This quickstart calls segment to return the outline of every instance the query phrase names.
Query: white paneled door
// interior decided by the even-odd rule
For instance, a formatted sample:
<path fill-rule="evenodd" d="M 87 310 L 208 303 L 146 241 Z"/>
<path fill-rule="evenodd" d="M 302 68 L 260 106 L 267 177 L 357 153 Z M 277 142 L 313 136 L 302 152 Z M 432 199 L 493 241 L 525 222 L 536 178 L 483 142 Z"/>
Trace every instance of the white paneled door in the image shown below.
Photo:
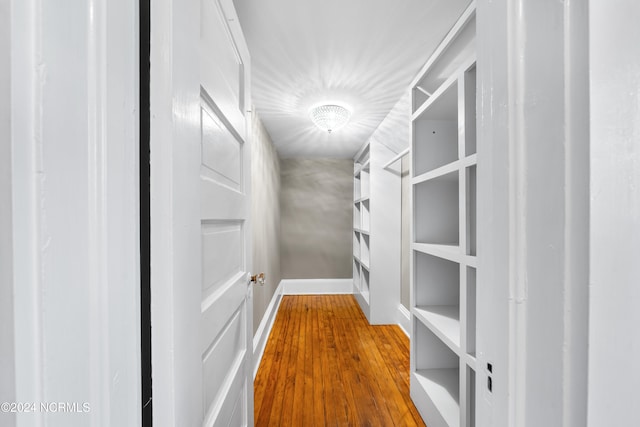
<path fill-rule="evenodd" d="M 253 425 L 252 347 L 252 290 L 250 280 L 250 150 L 247 138 L 249 63 L 248 51 L 231 0 L 163 0 L 152 3 L 151 38 L 151 104 L 152 286 L 152 367 L 154 424 L 160 426 L 229 425 L 234 426 Z"/>

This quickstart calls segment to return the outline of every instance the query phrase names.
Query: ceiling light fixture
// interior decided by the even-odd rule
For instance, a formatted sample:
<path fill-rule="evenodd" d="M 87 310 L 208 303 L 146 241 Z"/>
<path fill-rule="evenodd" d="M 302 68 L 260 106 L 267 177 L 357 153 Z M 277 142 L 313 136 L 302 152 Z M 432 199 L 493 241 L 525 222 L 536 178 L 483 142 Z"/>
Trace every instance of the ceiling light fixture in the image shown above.
<path fill-rule="evenodd" d="M 346 124 L 350 118 L 351 112 L 346 108 L 342 106 L 334 104 L 323 104 L 312 107 L 310 111 L 310 117 L 314 124 L 321 129 L 329 133 L 340 128 Z"/>

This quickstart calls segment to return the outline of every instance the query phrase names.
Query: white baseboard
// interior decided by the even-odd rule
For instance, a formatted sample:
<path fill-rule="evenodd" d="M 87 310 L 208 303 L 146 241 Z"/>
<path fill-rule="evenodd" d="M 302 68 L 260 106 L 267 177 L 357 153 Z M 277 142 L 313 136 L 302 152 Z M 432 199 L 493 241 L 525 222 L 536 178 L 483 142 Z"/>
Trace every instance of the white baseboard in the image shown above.
<path fill-rule="evenodd" d="M 411 325 L 410 312 L 401 304 L 399 304 L 396 315 L 397 322 L 400 327 L 407 336 L 407 337 L 412 338 L 410 333 L 411 329 Z"/>
<path fill-rule="evenodd" d="M 253 375 L 254 381 L 263 355 L 267 341 L 273 326 L 280 303 L 282 299 L 283 291 L 283 281 L 281 281 L 274 293 L 262 319 L 256 332 L 253 339 L 253 360 L 254 364 Z"/>
<path fill-rule="evenodd" d="M 281 281 L 284 295 L 298 295 L 321 294 L 353 294 L 353 281 L 352 277 L 347 279 L 286 279 Z"/>

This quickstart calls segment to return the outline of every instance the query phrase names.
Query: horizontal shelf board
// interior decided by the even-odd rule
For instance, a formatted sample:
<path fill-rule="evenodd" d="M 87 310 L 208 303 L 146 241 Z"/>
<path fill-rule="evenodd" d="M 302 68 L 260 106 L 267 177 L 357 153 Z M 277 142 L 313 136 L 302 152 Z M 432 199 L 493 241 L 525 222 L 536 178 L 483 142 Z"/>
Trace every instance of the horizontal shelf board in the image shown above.
<path fill-rule="evenodd" d="M 459 391 L 459 379 L 458 368 L 448 368 L 446 369 L 433 369 L 419 370 L 413 373 L 414 378 L 424 391 L 433 404 L 438 410 L 443 418 L 449 426 L 459 426 L 460 418 Z"/>
<path fill-rule="evenodd" d="M 358 228 L 354 228 L 354 231 L 362 234 L 369 235 L 370 235 L 370 231 Z"/>
<path fill-rule="evenodd" d="M 449 260 L 450 261 L 461 263 L 463 256 L 459 245 L 447 245 L 435 244 L 417 243 L 413 243 L 412 248 L 413 250 Z"/>
<path fill-rule="evenodd" d="M 463 166 L 467 167 L 470 166 L 477 165 L 477 154 L 473 154 L 466 157 L 462 160 Z"/>
<path fill-rule="evenodd" d="M 459 306 L 441 305 L 439 306 L 421 306 L 413 307 L 412 311 L 417 318 L 424 324 L 449 347 L 457 354 L 460 354 L 460 323 Z"/>
<path fill-rule="evenodd" d="M 353 255 L 353 257 L 358 263 L 359 264 L 365 269 L 370 272 L 370 268 L 369 265 L 364 262 L 361 258 L 356 255 Z"/>
<path fill-rule="evenodd" d="M 460 160 L 457 160 L 450 163 L 437 168 L 417 176 L 413 178 L 411 182 L 414 185 L 430 180 L 435 179 L 454 172 L 459 170 L 462 164 Z M 452 179 L 457 178 L 457 175 L 452 175 Z"/>
<path fill-rule="evenodd" d="M 457 101 L 457 83 L 460 74 L 454 74 L 442 83 L 438 88 L 412 115 L 412 121 L 423 119 L 426 114 L 428 117 L 429 110 L 435 108 L 434 105 L 438 105 L 438 101 L 442 101 L 442 96 L 454 96 L 446 93 L 451 90 L 456 92 L 453 100 Z M 456 119 L 457 115 L 457 108 L 455 108 L 456 117 L 452 117 L 452 119 Z"/>
<path fill-rule="evenodd" d="M 368 196 L 364 196 L 362 197 L 361 197 L 355 200 L 354 203 L 359 203 L 363 202 L 368 201 L 370 197 Z"/>
<path fill-rule="evenodd" d="M 464 357 L 465 362 L 472 370 L 477 371 L 476 366 L 476 360 L 475 353 L 469 353 L 471 354 L 466 354 Z"/>
<path fill-rule="evenodd" d="M 468 266 L 472 267 L 477 268 L 477 257 L 472 255 L 466 255 L 465 258 L 465 264 Z"/>

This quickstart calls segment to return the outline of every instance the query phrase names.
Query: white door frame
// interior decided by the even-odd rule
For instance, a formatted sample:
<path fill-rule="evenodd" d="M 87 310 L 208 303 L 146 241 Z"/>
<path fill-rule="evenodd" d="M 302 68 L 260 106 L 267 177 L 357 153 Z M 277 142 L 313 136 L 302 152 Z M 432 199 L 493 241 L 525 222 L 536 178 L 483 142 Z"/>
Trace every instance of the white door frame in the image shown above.
<path fill-rule="evenodd" d="M 140 419 L 139 247 L 138 140 L 138 3 L 125 0 L 67 2 L 65 8 L 45 0 L 2 0 L 3 41 L 1 45 L 3 90 L 10 86 L 10 98 L 2 97 L 2 164 L 2 208 L 0 212 L 2 316 L 12 315 L 12 321 L 3 322 L 2 341 L 2 362 L 9 351 L 13 372 L 5 376 L 6 364 L 0 367 L 2 402 L 36 403 L 35 412 L 0 413 L 0 424 L 68 426 L 107 425 L 136 425 Z M 79 412 L 43 410 L 41 406 L 56 402 L 68 403 Z"/>
<path fill-rule="evenodd" d="M 498 427 L 552 425 L 579 427 L 587 425 L 587 389 L 589 254 L 589 35 L 587 2 L 574 1 L 478 0 L 478 163 L 484 166 L 478 169 L 478 347 L 476 379 L 477 425 Z M 488 390 L 489 376 L 492 380 L 493 392 Z"/>

